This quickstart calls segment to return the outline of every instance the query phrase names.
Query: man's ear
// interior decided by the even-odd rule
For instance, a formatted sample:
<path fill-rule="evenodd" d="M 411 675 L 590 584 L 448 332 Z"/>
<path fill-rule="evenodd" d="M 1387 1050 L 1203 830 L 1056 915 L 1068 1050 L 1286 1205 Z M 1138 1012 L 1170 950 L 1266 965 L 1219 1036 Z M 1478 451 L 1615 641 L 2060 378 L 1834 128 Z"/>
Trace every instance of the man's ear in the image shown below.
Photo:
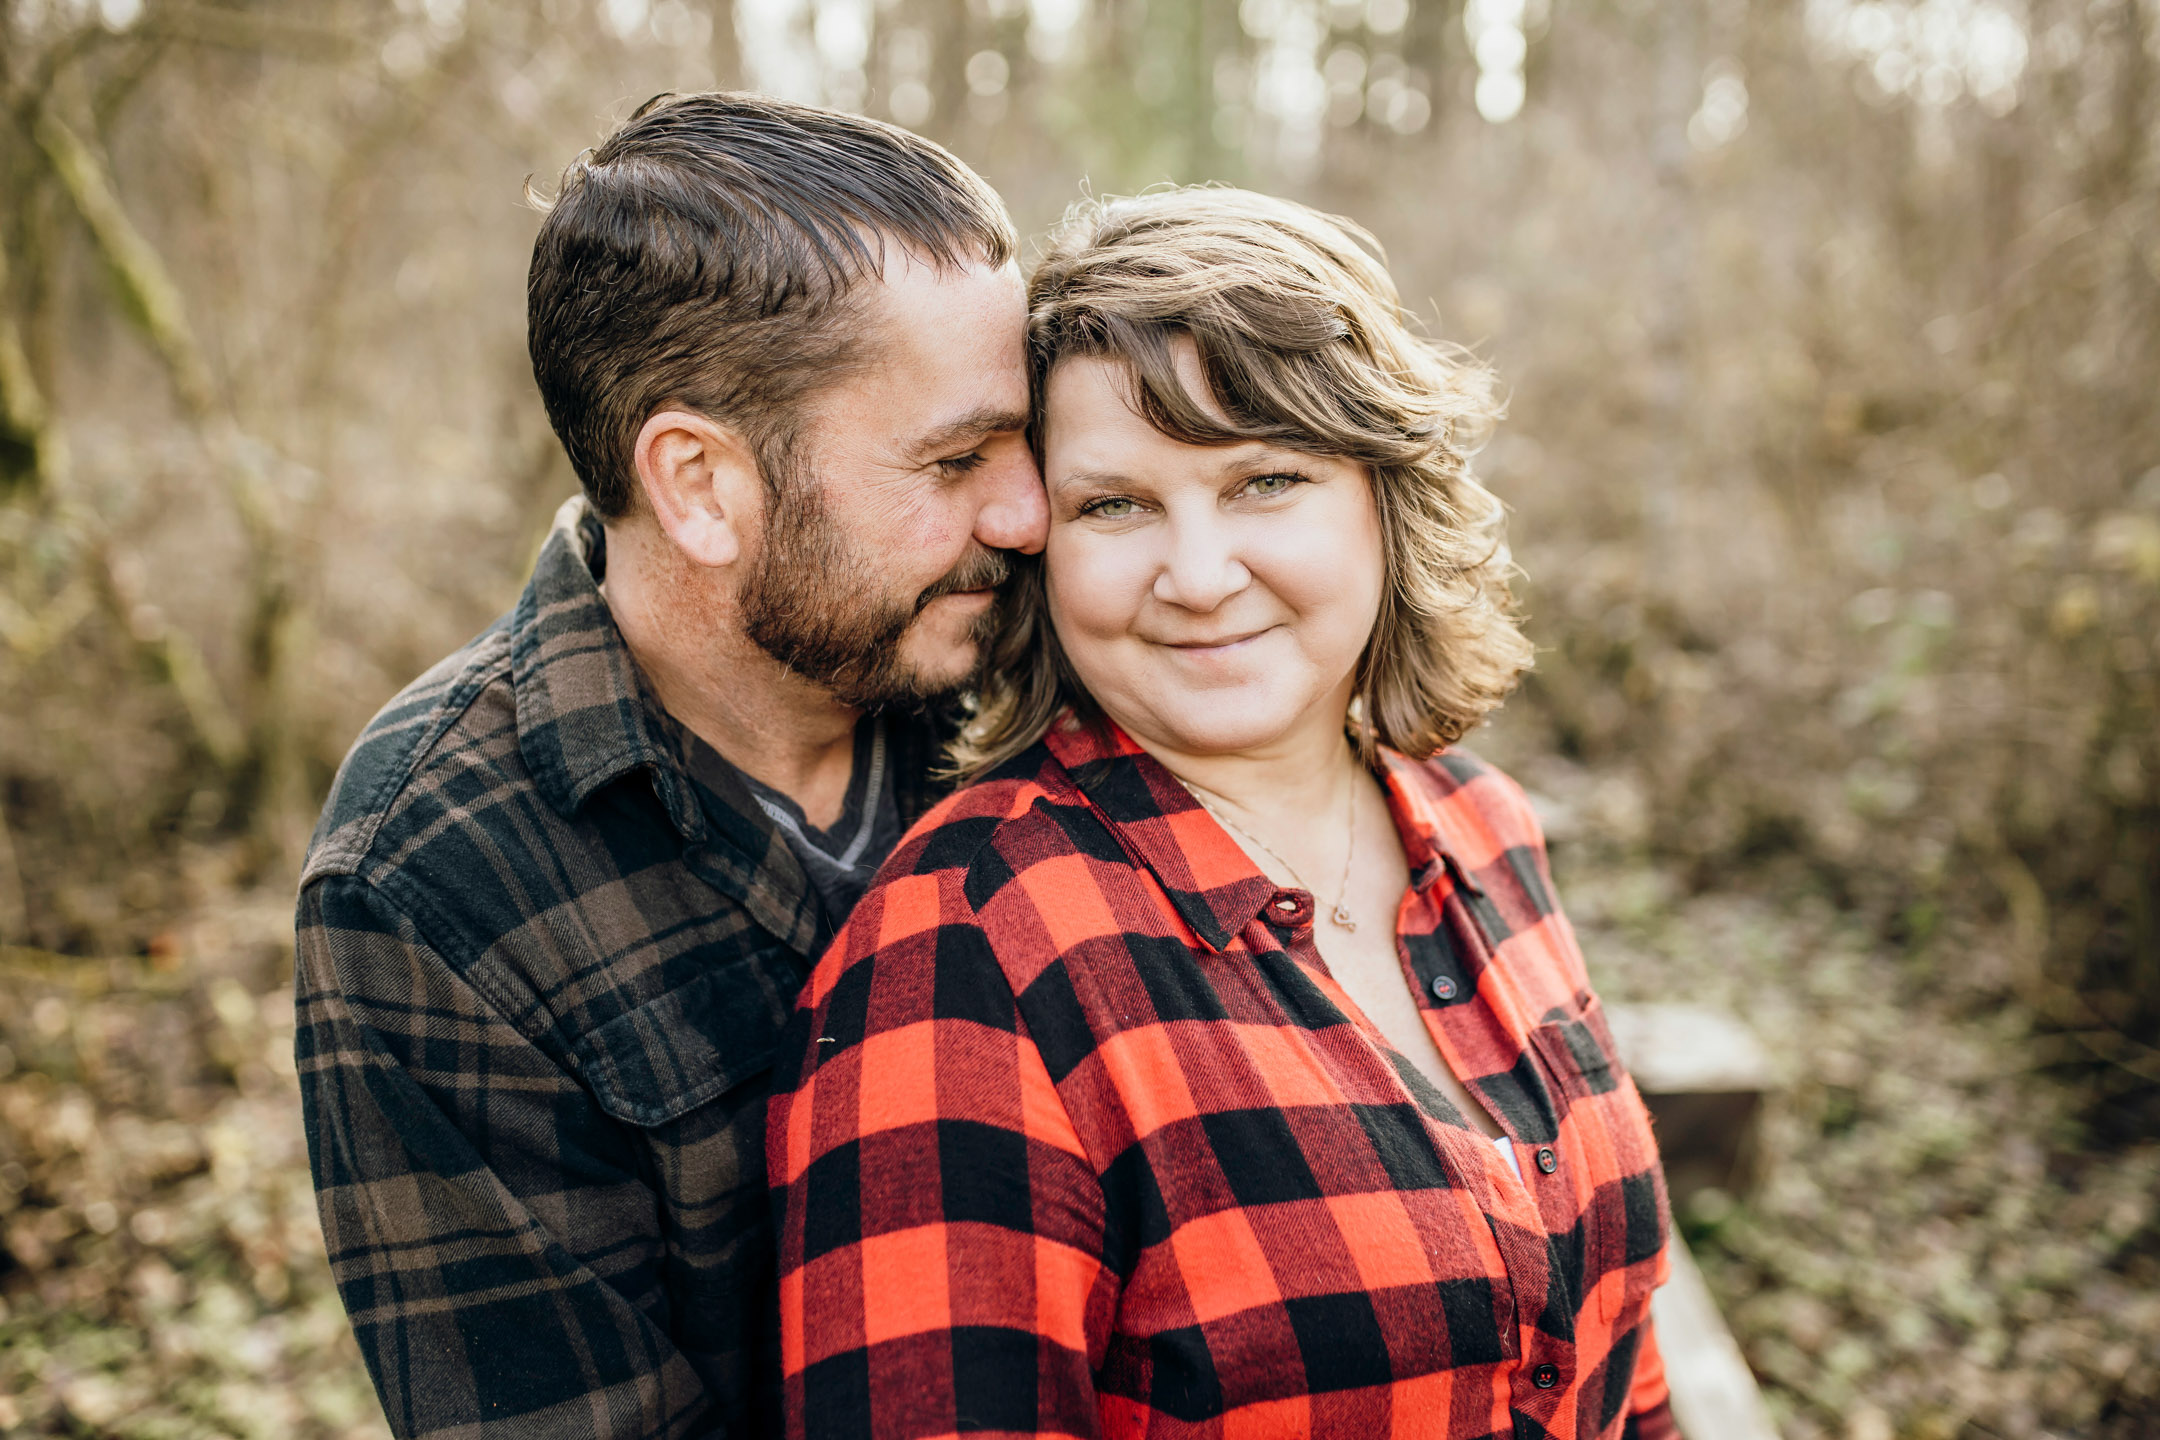
<path fill-rule="evenodd" d="M 640 485 L 658 523 L 674 546 L 696 564 L 716 569 L 736 562 L 757 522 L 765 491 L 756 455 L 738 431 L 686 410 L 665 410 L 649 416 L 637 436 L 632 457 Z"/>

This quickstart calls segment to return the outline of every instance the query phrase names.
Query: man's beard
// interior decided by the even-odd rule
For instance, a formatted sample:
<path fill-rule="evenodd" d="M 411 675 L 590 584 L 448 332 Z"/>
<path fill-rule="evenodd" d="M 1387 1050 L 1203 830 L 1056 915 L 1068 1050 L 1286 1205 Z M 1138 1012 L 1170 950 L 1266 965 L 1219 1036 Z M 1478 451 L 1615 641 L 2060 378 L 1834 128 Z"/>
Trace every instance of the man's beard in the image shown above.
<path fill-rule="evenodd" d="M 903 639 L 928 604 L 942 595 L 997 587 L 1010 575 L 1010 563 L 1002 552 L 978 547 L 919 595 L 901 599 L 871 588 L 888 567 L 854 552 L 826 507 L 817 484 L 804 475 L 775 497 L 761 548 L 750 567 L 740 601 L 747 635 L 773 658 L 829 690 L 845 704 L 865 710 L 916 706 L 960 690 L 969 675 L 927 676 L 910 666 L 902 656 Z M 981 655 L 996 624 L 996 607 L 988 607 L 975 623 L 969 638 Z"/>

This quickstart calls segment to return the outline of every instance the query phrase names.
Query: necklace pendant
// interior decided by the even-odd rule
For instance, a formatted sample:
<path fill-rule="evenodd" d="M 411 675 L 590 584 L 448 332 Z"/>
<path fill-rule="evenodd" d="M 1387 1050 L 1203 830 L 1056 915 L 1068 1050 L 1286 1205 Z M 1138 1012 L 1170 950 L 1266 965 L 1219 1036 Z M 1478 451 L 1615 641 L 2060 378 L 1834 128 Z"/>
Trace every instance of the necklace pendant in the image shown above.
<path fill-rule="evenodd" d="M 1357 927 L 1356 922 L 1342 902 L 1338 901 L 1333 908 L 1330 917 L 1332 923 L 1345 930 L 1354 932 Z"/>

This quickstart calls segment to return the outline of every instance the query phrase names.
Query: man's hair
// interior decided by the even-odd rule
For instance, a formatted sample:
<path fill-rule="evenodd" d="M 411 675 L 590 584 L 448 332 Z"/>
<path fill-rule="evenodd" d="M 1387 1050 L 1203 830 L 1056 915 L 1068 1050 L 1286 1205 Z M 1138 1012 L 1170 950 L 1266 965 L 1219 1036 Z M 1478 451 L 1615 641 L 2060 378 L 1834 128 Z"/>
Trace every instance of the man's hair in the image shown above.
<path fill-rule="evenodd" d="M 1075 357 L 1109 358 L 1127 367 L 1135 409 L 1164 436 L 1203 446 L 1258 440 L 1290 450 L 1344 458 L 1368 467 L 1383 534 L 1384 585 L 1378 618 L 1356 671 L 1360 747 L 1369 756 L 1377 743 L 1421 760 L 1458 739 L 1501 702 L 1533 658 L 1513 613 L 1503 505 L 1472 476 L 1469 460 L 1500 415 L 1489 370 L 1465 352 L 1412 334 L 1376 242 L 1360 226 L 1288 201 L 1228 188 L 1192 187 L 1079 204 L 1059 227 L 1030 283 L 1029 350 L 1039 448 L 1046 387 L 1056 365 Z M 974 776 L 1032 746 L 1066 705 L 1088 719 L 1098 714 L 1049 626 L 1040 559 L 1015 557 L 1016 579 L 1001 602 L 1000 630 L 986 648 L 977 711 L 953 752 L 956 772 Z M 1180 341 L 1193 344 L 1217 416 L 1180 380 L 1175 359 Z"/>
<path fill-rule="evenodd" d="M 941 266 L 1008 263 L 1017 247 L 1011 223 L 997 194 L 953 154 L 905 130 L 857 116 L 745 94 L 657 95 L 599 147 L 570 163 L 539 230 L 528 280 L 528 346 L 544 406 L 594 509 L 606 519 L 625 515 L 638 494 L 632 449 L 645 420 L 659 409 L 679 406 L 738 430 L 757 453 L 768 486 L 776 485 L 802 404 L 870 356 L 851 297 L 859 280 L 877 275 L 887 241 Z"/>

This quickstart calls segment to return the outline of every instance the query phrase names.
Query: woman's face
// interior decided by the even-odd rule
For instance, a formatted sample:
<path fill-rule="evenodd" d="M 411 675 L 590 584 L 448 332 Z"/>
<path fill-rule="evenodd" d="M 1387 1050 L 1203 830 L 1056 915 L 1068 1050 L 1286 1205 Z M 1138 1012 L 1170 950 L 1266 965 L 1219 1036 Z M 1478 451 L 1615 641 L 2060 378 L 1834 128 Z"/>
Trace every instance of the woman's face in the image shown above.
<path fill-rule="evenodd" d="M 1339 735 L 1352 692 L 1355 667 L 1376 622 L 1383 586 L 1382 536 L 1368 471 L 1362 464 L 1251 443 L 1197 447 L 1158 433 L 1127 401 L 1130 370 L 1120 361 L 1082 358 L 1061 362 L 1050 375 L 1044 402 L 1044 471 L 1051 521 L 1045 557 L 1048 598 L 1057 634 L 1078 676 L 1106 713 L 1141 741 L 1193 756 L 1265 751 L 1306 732 Z M 1188 342 L 1178 356 L 1179 375 L 1194 396 L 1208 395 L 1196 354 Z"/>

